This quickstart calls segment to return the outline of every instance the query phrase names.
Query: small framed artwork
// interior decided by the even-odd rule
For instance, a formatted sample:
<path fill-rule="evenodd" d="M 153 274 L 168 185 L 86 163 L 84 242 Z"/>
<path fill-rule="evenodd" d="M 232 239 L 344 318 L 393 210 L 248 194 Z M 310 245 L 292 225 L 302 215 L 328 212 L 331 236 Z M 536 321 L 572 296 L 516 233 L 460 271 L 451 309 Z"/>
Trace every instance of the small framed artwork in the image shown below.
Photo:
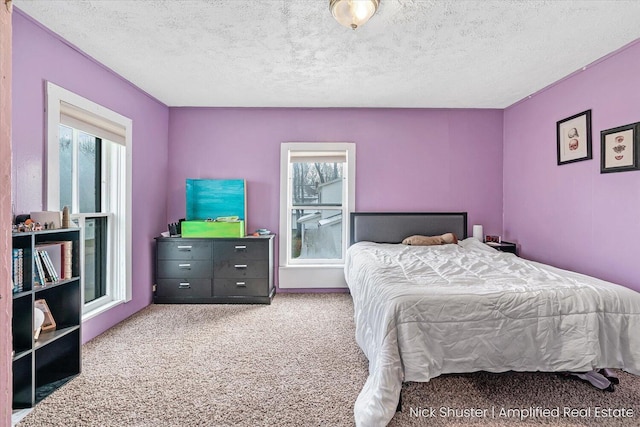
<path fill-rule="evenodd" d="M 591 110 L 587 110 L 557 122 L 557 164 L 560 165 L 585 160 L 592 159 Z"/>
<path fill-rule="evenodd" d="M 640 122 L 601 131 L 601 173 L 620 172 L 640 169 L 639 159 L 640 143 Z"/>
<path fill-rule="evenodd" d="M 46 300 L 42 299 L 34 301 L 34 307 L 39 309 L 44 315 L 44 319 L 41 328 L 42 332 L 47 332 L 56 329 L 56 323 L 52 315 Z"/>

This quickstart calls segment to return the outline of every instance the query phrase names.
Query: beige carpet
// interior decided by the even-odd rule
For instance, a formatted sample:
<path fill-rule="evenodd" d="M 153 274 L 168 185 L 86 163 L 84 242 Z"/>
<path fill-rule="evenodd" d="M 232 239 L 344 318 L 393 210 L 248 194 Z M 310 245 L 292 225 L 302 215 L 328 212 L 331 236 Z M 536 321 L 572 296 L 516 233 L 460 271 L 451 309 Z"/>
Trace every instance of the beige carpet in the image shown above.
<path fill-rule="evenodd" d="M 345 294 L 278 294 L 271 305 L 152 305 L 83 346 L 83 373 L 41 402 L 18 426 L 353 426 L 353 404 L 367 377 L 367 362 L 354 340 L 353 310 L 350 296 Z M 476 374 L 442 376 L 427 383 L 403 385 L 404 410 L 393 418 L 390 426 L 499 425 L 546 424 L 568 426 L 640 426 L 640 378 L 620 372 L 621 383 L 613 393 L 599 391 L 584 383 L 550 374 L 509 373 L 505 374 Z M 509 416 L 500 417 L 500 410 L 527 409 L 531 407 L 549 410 L 560 407 L 560 417 L 538 416 L 520 419 L 512 411 Z M 595 418 L 595 407 L 610 409 L 633 409 L 634 418 Z M 488 415 L 481 418 L 456 415 L 474 407 Z M 565 408 L 590 410 L 575 417 L 563 416 Z"/>

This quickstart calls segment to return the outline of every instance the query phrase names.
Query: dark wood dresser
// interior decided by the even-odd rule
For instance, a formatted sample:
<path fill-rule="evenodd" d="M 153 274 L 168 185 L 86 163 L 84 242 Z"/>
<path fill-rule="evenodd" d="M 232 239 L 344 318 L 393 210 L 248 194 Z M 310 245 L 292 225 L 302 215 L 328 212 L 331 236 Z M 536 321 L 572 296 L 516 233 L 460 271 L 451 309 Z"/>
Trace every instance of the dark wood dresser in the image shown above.
<path fill-rule="evenodd" d="M 247 303 L 270 304 L 275 292 L 273 276 L 274 246 L 274 235 L 237 238 L 199 238 L 161 237 L 156 238 L 156 279 L 154 289 L 154 303 Z"/>

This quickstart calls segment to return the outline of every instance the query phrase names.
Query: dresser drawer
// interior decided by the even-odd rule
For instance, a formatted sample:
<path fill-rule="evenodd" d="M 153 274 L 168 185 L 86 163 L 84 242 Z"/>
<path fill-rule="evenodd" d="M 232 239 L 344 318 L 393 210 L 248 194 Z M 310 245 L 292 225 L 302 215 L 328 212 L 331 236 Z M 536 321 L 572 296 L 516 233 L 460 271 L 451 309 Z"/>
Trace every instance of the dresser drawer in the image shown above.
<path fill-rule="evenodd" d="M 253 260 L 268 259 L 269 254 L 268 247 L 268 241 L 264 240 L 265 241 L 246 239 L 235 241 L 229 241 L 215 242 L 214 251 L 216 261 L 233 260 Z"/>
<path fill-rule="evenodd" d="M 191 297 L 195 298 L 200 297 L 212 297 L 212 284 L 210 279 L 192 279 L 188 280 L 170 279 L 161 279 L 157 281 L 156 292 L 156 297 Z"/>
<path fill-rule="evenodd" d="M 202 260 L 211 259 L 212 255 L 213 242 L 204 240 L 202 241 L 190 240 L 188 241 L 171 241 L 169 242 L 161 241 L 157 243 L 157 258 L 160 260 L 191 260 L 198 259 Z"/>
<path fill-rule="evenodd" d="M 214 278 L 265 278 L 269 277 L 269 262 L 266 260 L 231 260 L 219 261 L 216 257 L 216 261 L 214 265 Z"/>
<path fill-rule="evenodd" d="M 165 260 L 158 264 L 157 269 L 157 278 L 211 278 L 213 270 L 212 269 L 213 265 L 211 259 L 207 260 Z"/>
<path fill-rule="evenodd" d="M 268 283 L 268 279 L 214 279 L 213 294 L 215 296 L 269 296 Z"/>

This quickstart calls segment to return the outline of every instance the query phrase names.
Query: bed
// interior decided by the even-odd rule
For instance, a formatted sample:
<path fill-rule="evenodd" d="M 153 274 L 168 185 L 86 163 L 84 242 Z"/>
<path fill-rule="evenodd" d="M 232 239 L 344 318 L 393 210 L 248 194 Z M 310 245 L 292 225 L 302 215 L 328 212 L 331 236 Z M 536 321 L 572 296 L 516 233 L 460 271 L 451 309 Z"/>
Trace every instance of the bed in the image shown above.
<path fill-rule="evenodd" d="M 403 381 L 425 382 L 444 373 L 525 371 L 558 372 L 585 372 L 603 368 L 621 369 L 640 376 L 640 294 L 627 288 L 583 275 L 519 258 L 513 254 L 500 252 L 473 238 L 467 238 L 467 214 L 462 213 L 351 213 L 351 244 L 346 254 L 345 277 L 353 299 L 357 342 L 369 360 L 369 376 L 353 407 L 357 426 L 384 426 L 391 420 L 398 405 Z M 404 238 L 414 234 L 436 235 L 454 232 L 459 237 L 459 243 L 435 246 L 410 246 L 399 244 Z"/>

